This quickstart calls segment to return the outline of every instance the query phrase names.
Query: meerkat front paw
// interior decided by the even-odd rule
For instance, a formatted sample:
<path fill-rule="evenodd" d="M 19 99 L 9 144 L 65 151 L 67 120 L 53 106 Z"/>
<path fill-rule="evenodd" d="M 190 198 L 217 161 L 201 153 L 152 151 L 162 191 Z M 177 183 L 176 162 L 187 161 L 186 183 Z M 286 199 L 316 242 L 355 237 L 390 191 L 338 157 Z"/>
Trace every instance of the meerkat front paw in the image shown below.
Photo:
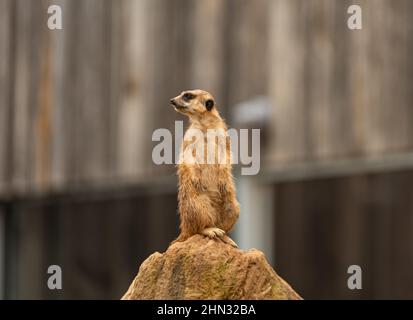
<path fill-rule="evenodd" d="M 225 231 L 216 227 L 209 227 L 211 228 L 206 228 L 200 233 L 210 238 L 222 237 L 225 235 Z"/>
<path fill-rule="evenodd" d="M 219 228 L 215 227 L 210 227 L 212 228 L 205 228 L 201 233 L 206 236 L 212 239 L 218 238 L 219 239 L 225 243 L 230 245 L 236 248 L 238 248 L 238 246 L 230 237 L 226 235 L 225 231 Z"/>

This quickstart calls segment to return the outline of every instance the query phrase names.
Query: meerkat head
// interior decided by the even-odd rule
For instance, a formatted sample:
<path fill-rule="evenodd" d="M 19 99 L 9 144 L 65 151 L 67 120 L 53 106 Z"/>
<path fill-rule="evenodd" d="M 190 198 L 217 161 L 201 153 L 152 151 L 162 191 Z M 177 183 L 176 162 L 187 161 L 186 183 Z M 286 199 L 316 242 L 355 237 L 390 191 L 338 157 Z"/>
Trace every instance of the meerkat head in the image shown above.
<path fill-rule="evenodd" d="M 205 91 L 201 90 L 188 90 L 184 91 L 179 95 L 170 100 L 171 104 L 175 109 L 176 111 L 186 115 L 190 118 L 197 120 L 201 120 L 207 118 L 216 117 L 218 114 L 215 104 L 215 100 L 211 94 Z"/>

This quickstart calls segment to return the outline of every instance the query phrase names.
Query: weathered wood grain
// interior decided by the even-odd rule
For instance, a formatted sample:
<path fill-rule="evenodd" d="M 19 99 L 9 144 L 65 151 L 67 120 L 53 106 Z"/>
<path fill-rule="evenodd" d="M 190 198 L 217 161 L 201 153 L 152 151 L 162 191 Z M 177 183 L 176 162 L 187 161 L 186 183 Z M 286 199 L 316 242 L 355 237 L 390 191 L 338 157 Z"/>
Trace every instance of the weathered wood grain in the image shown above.
<path fill-rule="evenodd" d="M 272 44 L 270 51 L 271 60 L 270 91 L 274 107 L 272 122 L 272 163 L 291 161 L 304 162 L 313 159 L 324 159 L 348 156 L 378 155 L 395 152 L 404 152 L 411 148 L 411 91 L 408 84 L 412 73 L 409 63 L 412 49 L 409 36 L 411 9 L 409 2 L 404 0 L 392 2 L 379 0 L 373 4 L 367 1 L 360 2 L 363 12 L 363 29 L 351 31 L 347 27 L 347 9 L 351 2 L 347 1 L 290 1 L 280 0 L 272 3 L 271 10 L 272 14 L 269 40 Z"/>
<path fill-rule="evenodd" d="M 32 12 L 33 2 L 28 2 L 24 1 L 16 1 L 16 16 L 14 41 L 15 41 L 14 63 L 13 70 L 14 73 L 13 94 L 11 109 L 13 113 L 12 122 L 12 129 L 10 133 L 12 136 L 12 144 L 11 148 L 12 156 L 12 162 L 10 169 L 12 173 L 12 184 L 15 189 L 21 191 L 27 190 L 30 179 L 30 172 L 32 169 L 32 162 L 30 158 L 30 142 L 32 142 L 31 121 L 31 91 L 31 74 L 37 70 L 32 70 L 31 55 L 35 49 L 31 45 Z"/>
<path fill-rule="evenodd" d="M 275 189 L 276 204 L 275 239 L 275 268 L 288 279 L 292 286 L 299 284 L 302 297 L 310 296 L 315 299 L 326 299 L 330 297 L 339 297 L 345 299 L 380 299 L 411 298 L 413 279 L 410 272 L 413 261 L 411 246 L 413 236 L 411 232 L 413 207 L 411 203 L 413 175 L 412 171 L 319 180 L 280 184 Z M 362 269 L 362 278 L 363 290 L 348 290 L 347 285 L 347 268 L 351 265 L 359 265 Z"/>
<path fill-rule="evenodd" d="M 305 31 L 309 26 L 305 24 L 306 13 L 302 9 L 302 2 L 297 0 L 271 2 L 271 15 L 270 19 L 271 23 L 269 35 L 270 47 L 270 58 L 272 62 L 269 66 L 270 70 L 269 81 L 269 92 L 273 105 L 271 121 L 272 132 L 271 151 L 275 161 L 285 162 L 301 160 L 307 158 L 308 138 L 309 140 L 307 102 L 303 94 L 305 86 L 305 60 L 306 52 Z"/>
<path fill-rule="evenodd" d="M 310 1 L 226 1 L 222 0 L 198 2 L 183 0 L 167 1 L 76 1 L 58 0 L 63 10 L 63 30 L 48 31 L 46 7 L 52 2 L 45 0 L 33 8 L 21 1 L 12 2 L 3 0 L 1 42 L 2 59 L 1 66 L 1 138 L 0 182 L 4 186 L 8 180 L 18 190 L 74 189 L 82 184 L 95 185 L 140 181 L 150 174 L 163 176 L 173 174 L 173 166 L 157 166 L 152 163 L 152 131 L 158 128 L 174 129 L 174 120 L 184 120 L 169 107 L 169 98 L 186 88 L 201 87 L 211 90 L 220 102 L 223 116 L 230 116 L 229 107 L 258 95 L 268 94 L 272 104 L 269 141 L 269 148 L 263 150 L 268 166 L 276 166 L 292 161 L 301 162 L 405 152 L 411 149 L 413 138 L 410 82 L 413 74 L 410 58 L 413 48 L 410 40 L 412 5 L 406 0 L 391 2 L 379 0 L 373 5 L 366 1 L 360 3 L 363 9 L 363 30 L 351 31 L 347 28 L 347 8 L 351 1 L 314 0 Z"/>
<path fill-rule="evenodd" d="M 4 192 L 9 188 L 10 176 L 10 153 L 9 155 L 10 139 L 12 134 L 10 131 L 10 120 L 11 114 L 10 101 L 11 93 L 13 86 L 12 81 L 13 73 L 10 68 L 13 63 L 12 41 L 13 36 L 12 23 L 14 19 L 13 1 L 9 0 L 2 0 L 0 3 L 0 56 L 2 57 L 0 60 L 0 193 Z"/>

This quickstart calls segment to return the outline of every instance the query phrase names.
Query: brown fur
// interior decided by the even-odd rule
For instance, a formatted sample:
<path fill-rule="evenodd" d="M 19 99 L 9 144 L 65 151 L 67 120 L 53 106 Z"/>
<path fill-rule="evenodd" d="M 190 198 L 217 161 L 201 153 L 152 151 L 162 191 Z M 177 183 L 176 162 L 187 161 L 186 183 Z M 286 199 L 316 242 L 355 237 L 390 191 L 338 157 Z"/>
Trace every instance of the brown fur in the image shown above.
<path fill-rule="evenodd" d="M 190 125 L 185 134 L 181 149 L 181 158 L 185 159 L 184 152 L 189 145 L 200 142 L 197 139 L 187 142 L 188 129 L 195 128 L 207 133 L 207 129 L 222 129 L 226 139 L 225 150 L 227 157 L 225 163 L 221 164 L 217 162 L 210 164 L 197 162 L 193 163 L 179 163 L 177 172 L 179 181 L 178 197 L 180 218 L 180 236 L 174 241 L 183 241 L 195 234 L 202 234 L 212 238 L 216 237 L 232 245 L 237 246 L 225 233 L 230 231 L 238 218 L 240 209 L 236 196 L 236 192 L 231 171 L 232 167 L 230 161 L 230 143 L 225 122 L 220 116 L 215 106 L 209 111 L 206 107 L 206 101 L 215 99 L 209 93 L 201 90 L 191 90 L 182 93 L 170 101 L 177 111 L 188 116 L 190 121 Z M 193 95 L 193 100 L 184 99 L 184 93 Z M 218 139 L 214 139 L 214 149 L 218 143 Z M 204 138 L 206 152 L 206 138 Z M 214 159 L 217 160 L 217 153 Z"/>

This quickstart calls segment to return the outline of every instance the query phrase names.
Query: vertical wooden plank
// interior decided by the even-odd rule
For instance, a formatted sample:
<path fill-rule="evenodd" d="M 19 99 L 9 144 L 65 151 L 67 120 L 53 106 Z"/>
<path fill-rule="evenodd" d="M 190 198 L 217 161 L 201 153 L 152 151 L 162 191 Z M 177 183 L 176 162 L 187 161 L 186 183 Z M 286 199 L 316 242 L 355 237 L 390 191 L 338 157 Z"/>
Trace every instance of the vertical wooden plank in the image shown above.
<path fill-rule="evenodd" d="M 62 293 L 62 299 L 70 299 L 73 295 L 73 287 L 72 274 L 76 271 L 74 267 L 75 263 L 75 258 L 74 254 L 75 248 L 72 239 L 78 237 L 77 231 L 74 229 L 76 225 L 76 217 L 78 217 L 78 208 L 72 207 L 62 201 L 58 203 L 58 208 L 56 213 L 58 217 L 59 238 L 57 240 L 59 249 L 57 259 L 59 266 L 60 264 L 65 275 L 64 284 L 63 282 L 64 289 Z M 80 219 L 77 224 L 81 224 Z"/>
<path fill-rule="evenodd" d="M 300 93 L 304 95 L 306 120 L 308 123 L 309 130 L 308 134 L 307 159 L 315 159 L 324 158 L 330 155 L 332 151 L 330 147 L 330 111 L 334 104 L 331 98 L 332 91 L 334 87 L 332 80 L 334 47 L 333 46 L 332 30 L 334 30 L 334 10 L 336 1 L 323 0 L 321 1 L 306 1 L 302 3 L 302 10 L 306 13 L 305 20 L 306 24 L 305 39 L 306 52 L 305 65 L 306 73 L 305 77 L 304 92 Z"/>
<path fill-rule="evenodd" d="M 268 56 L 269 30 L 269 16 L 268 12 L 271 1 L 264 0 L 254 1 L 243 0 L 237 1 L 230 0 L 228 6 L 225 26 L 229 29 L 225 40 L 228 44 L 224 48 L 228 51 L 224 53 L 227 60 L 225 63 L 229 65 L 223 75 L 227 81 L 226 85 L 228 93 L 228 107 L 232 106 L 238 103 L 255 97 L 255 96 L 267 94 L 268 84 L 269 60 Z"/>
<path fill-rule="evenodd" d="M 412 269 L 411 251 L 409 247 L 409 241 L 405 241 L 395 242 L 395 239 L 405 240 L 409 240 L 411 232 L 405 227 L 411 227 L 412 220 L 409 216 L 410 206 L 403 201 L 409 199 L 411 187 L 405 188 L 407 180 L 411 184 L 411 173 L 390 173 L 371 176 L 369 180 L 370 185 L 369 190 L 372 190 L 371 199 L 371 212 L 370 217 L 374 219 L 371 232 L 372 242 L 372 249 L 373 255 L 369 272 L 373 271 L 374 280 L 371 284 L 374 291 L 374 298 L 379 299 L 395 299 L 400 293 L 402 287 L 408 283 L 412 283 L 413 279 L 411 272 L 407 272 L 407 264 Z M 403 275 L 403 280 L 400 281 L 399 275 Z M 400 188 L 395 188 L 395 186 L 400 186 Z"/>
<path fill-rule="evenodd" d="M 306 215 L 304 218 L 301 213 L 305 211 L 304 196 L 304 187 L 302 183 L 291 183 L 293 184 L 278 185 L 274 188 L 275 196 L 275 232 L 276 238 L 275 242 L 276 250 L 274 254 L 275 258 L 275 268 L 281 277 L 288 279 L 289 284 L 295 288 L 300 288 L 299 293 L 306 298 L 306 275 L 301 270 L 301 266 L 307 264 L 306 257 L 303 253 L 301 246 L 305 241 L 305 227 L 308 220 Z"/>
<path fill-rule="evenodd" d="M 336 245 L 335 249 L 338 271 L 333 280 L 334 296 L 346 299 L 351 299 L 368 298 L 370 293 L 371 273 L 369 262 L 368 251 L 369 240 L 371 233 L 369 229 L 370 223 L 365 219 L 369 200 L 369 186 L 368 179 L 364 176 L 358 177 L 350 177 L 337 180 L 338 197 L 334 207 L 336 211 L 334 223 L 335 232 L 334 237 Z M 359 265 L 363 271 L 363 288 L 366 290 L 349 290 L 347 286 L 347 270 L 350 265 Z"/>
<path fill-rule="evenodd" d="M 413 2 L 407 0 L 407 7 L 405 12 L 406 18 L 405 25 L 407 34 L 413 34 L 413 24 L 408 22 L 410 17 L 413 17 Z M 406 67 L 406 84 L 413 83 L 413 63 L 412 59 L 408 59 Z M 411 150 L 413 147 L 413 126 L 409 125 L 408 127 L 409 141 L 409 149 Z M 413 41 L 410 39 L 407 43 L 407 53 L 408 57 L 413 57 Z M 411 101 L 413 101 L 413 90 L 407 90 L 407 104 L 411 104 Z M 410 123 L 413 123 L 413 112 L 412 108 L 408 108 L 409 112 L 407 118 Z"/>
<path fill-rule="evenodd" d="M 119 119 L 118 115 L 119 111 L 120 95 L 121 90 L 120 73 L 121 60 L 120 58 L 122 38 L 122 31 L 121 27 L 123 20 L 121 14 L 124 2 L 117 2 L 109 1 L 106 6 L 105 15 L 105 20 L 108 25 L 107 31 L 110 43 L 109 66 L 109 91 L 108 122 L 109 128 L 107 153 L 108 151 L 108 170 L 106 178 L 115 179 L 119 178 L 117 161 L 119 144 L 118 138 L 119 134 Z"/>
<path fill-rule="evenodd" d="M 106 33 L 108 26 L 105 20 L 105 6 L 106 2 L 98 0 L 90 0 L 77 3 L 76 10 L 80 25 L 80 31 L 76 40 L 76 49 L 75 56 L 77 76 L 77 90 L 79 106 L 74 130 L 76 159 L 77 167 L 76 174 L 78 182 L 103 179 L 108 168 L 106 146 L 108 130 L 109 81 L 109 50 L 110 42 Z"/>
<path fill-rule="evenodd" d="M 137 1 L 130 0 L 120 3 L 113 18 L 117 28 L 114 32 L 114 39 L 115 43 L 112 60 L 121 69 L 117 75 L 118 101 L 117 118 L 111 120 L 116 122 L 117 131 L 116 146 L 116 156 L 117 175 L 123 179 L 142 176 L 145 171 L 145 163 L 148 159 L 146 151 L 148 134 L 147 124 L 151 114 L 151 109 L 145 99 L 147 88 L 146 79 L 148 70 L 146 64 L 146 56 L 150 53 L 147 48 L 148 18 L 149 13 L 148 1 Z"/>
<path fill-rule="evenodd" d="M 82 298 L 93 297 L 100 299 L 105 298 L 108 290 L 109 281 L 110 257 L 106 255 L 107 242 L 109 241 L 107 231 L 110 226 L 107 219 L 110 206 L 110 202 L 103 201 L 101 202 L 90 202 L 80 203 L 76 205 L 79 209 L 79 216 L 73 217 L 75 222 L 73 226 L 72 233 L 77 234 L 76 238 L 71 238 L 75 245 L 74 255 L 75 263 L 73 264 L 74 270 L 73 284 L 76 289 L 76 294 Z"/>
<path fill-rule="evenodd" d="M 17 289 L 18 267 L 18 229 L 16 216 L 15 211 L 15 206 L 10 204 L 7 206 L 5 206 L 5 222 L 7 226 L 5 230 L 5 240 L 7 244 L 7 248 L 5 264 L 5 272 L 7 276 L 5 279 L 5 295 L 7 299 L 17 299 Z"/>
<path fill-rule="evenodd" d="M 30 19 L 28 29 L 28 62 L 27 66 L 28 78 L 28 85 L 27 110 L 24 116 L 26 117 L 27 125 L 27 131 L 24 140 L 26 147 L 26 155 L 24 167 L 26 171 L 26 191 L 31 191 L 36 189 L 35 173 L 36 169 L 36 149 L 41 143 L 37 138 L 36 125 L 37 115 L 40 108 L 38 96 L 39 92 L 39 82 L 40 78 L 39 61 L 42 33 L 41 30 L 41 1 L 39 4 L 31 8 L 30 13 Z"/>
<path fill-rule="evenodd" d="M 346 23 L 348 18 L 347 9 L 353 3 L 349 0 L 343 1 L 333 1 L 334 5 L 333 12 L 331 12 L 332 20 L 329 32 L 333 52 L 331 57 L 332 61 L 329 89 L 329 100 L 327 125 L 328 129 L 326 136 L 326 156 L 333 157 L 343 157 L 360 152 L 360 147 L 357 143 L 354 125 L 353 109 L 350 103 L 349 80 L 349 74 L 353 66 L 353 57 L 349 43 L 350 36 L 358 36 L 358 32 L 351 32 L 348 28 Z"/>
<path fill-rule="evenodd" d="M 42 299 L 51 299 L 56 300 L 62 297 L 62 292 L 65 288 L 65 271 L 61 262 L 59 259 L 61 249 L 60 245 L 59 210 L 59 200 L 53 197 L 48 197 L 41 202 L 42 208 L 42 213 L 43 227 L 42 231 L 43 249 L 43 272 L 42 277 L 44 285 L 40 294 L 42 295 Z M 62 284 L 63 290 L 50 290 L 47 285 L 47 281 L 50 276 L 47 272 L 49 266 L 58 264 L 62 269 Z"/>
<path fill-rule="evenodd" d="M 109 281 L 111 285 L 111 290 L 107 293 L 110 299 L 119 299 L 125 289 L 130 283 L 132 275 L 136 268 L 136 263 L 128 263 L 133 259 L 137 259 L 136 254 L 129 251 L 129 235 L 125 232 L 130 228 L 134 228 L 134 232 L 137 233 L 139 228 L 134 218 L 140 218 L 144 215 L 142 214 L 137 215 L 134 211 L 133 201 L 130 199 L 123 199 L 119 201 L 114 201 L 113 205 L 111 205 L 111 212 L 106 216 L 107 234 L 105 240 L 105 249 L 106 255 L 109 260 L 110 268 L 110 276 Z M 141 225 L 144 225 L 143 219 L 141 219 Z"/>
<path fill-rule="evenodd" d="M 370 7 L 365 1 L 360 3 L 363 10 L 363 30 L 347 30 L 348 40 L 348 107 L 352 115 L 352 129 L 354 140 L 354 151 L 358 153 L 364 153 L 367 148 L 366 146 L 371 143 L 369 135 L 371 118 L 372 116 L 369 111 L 369 106 L 371 105 L 370 96 L 378 94 L 377 75 L 373 69 L 371 72 L 369 64 L 368 47 L 371 41 L 369 38 L 371 32 L 376 32 L 371 28 L 375 29 L 370 16 L 372 15 L 371 11 L 376 9 Z M 348 18 L 347 14 L 344 18 Z M 377 109 L 374 113 L 378 112 Z"/>
<path fill-rule="evenodd" d="M 5 291 L 6 285 L 5 278 L 6 256 L 6 232 L 5 234 L 6 228 L 6 214 L 2 207 L 0 207 L 0 299 L 3 300 L 5 299 Z"/>
<path fill-rule="evenodd" d="M 391 2 L 380 0 L 373 4 L 367 1 L 361 2 L 363 13 L 363 27 L 361 31 L 350 32 L 351 59 L 350 80 L 350 104 L 353 108 L 356 137 L 366 154 L 382 154 L 387 152 L 405 149 L 409 144 L 408 129 L 410 125 L 411 114 L 408 99 L 407 71 L 408 53 L 407 49 L 409 41 L 407 29 L 409 19 L 407 13 L 407 1 Z"/>
<path fill-rule="evenodd" d="M 35 109 L 33 112 L 33 126 L 32 130 L 34 139 L 32 156 L 31 157 L 34 161 L 32 176 L 33 181 L 37 190 L 44 191 L 50 187 L 51 165 L 51 141 L 52 137 L 51 134 L 52 108 L 53 108 L 52 101 L 53 83 L 52 79 L 51 42 L 51 33 L 60 31 L 50 31 L 47 27 L 47 9 L 50 2 L 47 0 L 42 0 L 36 9 L 36 17 L 33 24 L 32 31 L 37 34 L 34 38 L 36 50 L 36 56 L 32 67 L 37 69 L 35 80 L 37 84 L 34 91 L 32 100 L 35 104 Z"/>
<path fill-rule="evenodd" d="M 70 184 L 73 170 L 74 162 L 72 158 L 74 157 L 73 142 L 71 132 L 77 107 L 75 100 L 74 79 L 74 65 L 73 58 L 76 45 L 75 40 L 76 36 L 75 33 L 78 29 L 78 25 L 75 10 L 76 1 L 71 1 L 59 0 L 54 2 L 62 8 L 63 18 L 63 30 L 55 31 L 51 32 L 51 59 L 52 77 L 54 85 L 51 99 L 53 107 L 51 130 L 52 139 L 51 144 L 51 185 L 56 189 L 62 189 L 65 185 Z"/>
<path fill-rule="evenodd" d="M 16 55 L 15 79 L 14 102 L 16 113 L 13 123 L 13 146 L 14 150 L 13 155 L 15 167 L 13 171 L 15 185 L 18 191 L 24 191 L 36 189 L 46 186 L 46 177 L 48 169 L 47 159 L 49 151 L 45 147 L 48 143 L 48 132 L 47 128 L 49 124 L 47 112 L 48 108 L 47 99 L 47 93 L 43 90 L 45 82 L 43 69 L 48 65 L 48 54 L 43 50 L 46 43 L 45 33 L 46 25 L 46 2 L 43 1 L 31 9 L 17 1 L 16 15 L 17 13 L 16 36 L 17 40 Z"/>
<path fill-rule="evenodd" d="M 304 32 L 307 27 L 305 23 L 305 12 L 301 11 L 302 2 L 297 0 L 271 1 L 270 12 L 270 18 L 271 22 L 269 35 L 270 47 L 269 51 L 272 62 L 270 67 L 269 86 L 268 90 L 273 106 L 271 117 L 271 136 L 275 137 L 270 142 L 272 161 L 283 162 L 298 160 L 302 159 L 306 154 L 308 129 L 305 105 L 303 94 L 304 90 L 305 60 L 306 50 Z"/>
<path fill-rule="evenodd" d="M 30 46 L 30 23 L 32 15 L 31 10 L 33 3 L 19 0 L 16 3 L 17 18 L 15 36 L 16 45 L 15 60 L 15 65 L 13 71 L 15 75 L 13 84 L 14 88 L 13 105 L 10 107 L 14 110 L 13 129 L 11 133 L 13 136 L 12 157 L 13 167 L 13 176 L 12 180 L 13 186 L 17 191 L 22 191 L 27 189 L 28 179 L 30 167 L 28 142 L 30 133 L 29 128 L 29 111 L 30 103 L 29 99 L 30 91 L 30 55 L 31 51 Z"/>
<path fill-rule="evenodd" d="M 395 200 L 393 205 L 395 209 L 388 213 L 392 221 L 391 248 L 391 257 L 389 263 L 391 263 L 391 281 L 392 295 L 388 294 L 386 298 L 397 299 L 411 299 L 413 295 L 411 288 L 413 287 L 413 277 L 411 272 L 413 265 L 413 200 L 413 171 L 403 172 L 398 173 L 398 188 L 394 188 L 395 182 L 391 188 L 392 196 Z"/>
<path fill-rule="evenodd" d="M 334 290 L 333 285 L 333 280 L 337 270 L 336 257 L 337 253 L 335 250 L 336 244 L 334 236 L 335 232 L 334 227 L 334 222 L 336 214 L 334 205 L 337 199 L 337 181 L 333 179 L 326 179 L 304 182 L 303 183 L 305 190 L 303 203 L 305 210 L 301 213 L 305 224 L 304 241 L 299 247 L 307 265 L 306 270 L 310 273 L 318 276 L 306 277 L 305 281 L 307 288 L 312 290 L 315 299 L 325 299 L 331 296 Z M 321 288 L 319 283 L 324 283 Z"/>
<path fill-rule="evenodd" d="M 17 277 L 17 299 L 38 299 L 42 297 L 42 292 L 46 284 L 47 269 L 44 263 L 43 257 L 45 246 L 43 235 L 44 233 L 44 226 L 43 213 L 41 208 L 27 204 L 17 205 L 15 213 L 17 215 L 19 240 L 18 241 L 18 261 L 17 266 L 18 270 Z"/>
<path fill-rule="evenodd" d="M 11 79 L 11 72 L 10 65 L 12 61 L 10 58 L 12 40 L 13 42 L 11 26 L 13 15 L 13 8 L 11 0 L 2 0 L 0 3 L 0 55 L 3 59 L 0 59 L 0 156 L 0 194 L 6 191 L 8 186 L 8 172 L 11 168 L 8 167 L 8 162 L 9 156 L 8 152 L 10 147 L 9 145 L 10 137 L 9 118 L 11 110 L 9 100 L 11 87 L 10 83 Z"/>
<path fill-rule="evenodd" d="M 62 205 L 60 212 L 60 255 L 59 260 L 65 275 L 64 284 L 64 289 L 62 293 L 62 298 L 67 299 L 75 297 L 82 299 L 89 297 L 101 298 L 99 288 L 100 271 L 93 268 L 99 263 L 99 257 L 101 254 L 102 247 L 98 239 L 102 225 L 102 219 L 98 219 L 94 216 L 93 211 L 88 208 L 88 204 L 84 204 L 72 201 L 76 199 L 67 199 Z M 95 275 L 92 271 L 96 271 Z"/>

